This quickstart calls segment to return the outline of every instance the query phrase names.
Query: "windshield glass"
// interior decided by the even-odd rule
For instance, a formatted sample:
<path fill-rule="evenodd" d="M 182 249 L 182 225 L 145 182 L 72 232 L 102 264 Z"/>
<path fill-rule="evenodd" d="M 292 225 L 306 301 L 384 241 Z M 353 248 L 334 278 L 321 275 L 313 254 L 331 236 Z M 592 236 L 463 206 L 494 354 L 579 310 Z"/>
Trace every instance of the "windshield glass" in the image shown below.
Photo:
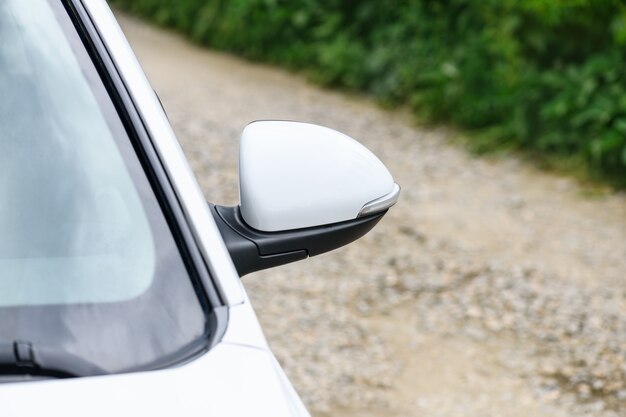
<path fill-rule="evenodd" d="M 27 341 L 35 346 L 57 347 L 109 371 L 118 371 L 155 361 L 180 349 L 205 334 L 205 316 L 169 228 L 132 145 L 97 73 L 60 2 L 44 0 L 5 0 L 0 3 L 0 165 L 0 342 Z"/>

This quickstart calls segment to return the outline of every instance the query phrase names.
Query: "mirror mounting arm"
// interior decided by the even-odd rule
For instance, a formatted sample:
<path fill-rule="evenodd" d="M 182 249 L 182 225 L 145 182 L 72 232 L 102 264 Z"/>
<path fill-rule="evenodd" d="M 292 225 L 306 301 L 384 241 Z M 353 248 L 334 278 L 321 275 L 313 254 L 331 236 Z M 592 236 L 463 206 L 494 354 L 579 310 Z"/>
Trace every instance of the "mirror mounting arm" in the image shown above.
<path fill-rule="evenodd" d="M 233 207 L 219 206 L 209 204 L 210 209 L 224 240 L 239 275 L 243 276 L 249 273 L 297 261 L 329 251 L 345 245 L 361 237 L 371 230 L 385 214 L 386 210 L 375 214 L 333 224 L 300 229 L 272 232 L 265 232 L 254 229 L 247 225 L 242 217 L 238 206 Z"/>

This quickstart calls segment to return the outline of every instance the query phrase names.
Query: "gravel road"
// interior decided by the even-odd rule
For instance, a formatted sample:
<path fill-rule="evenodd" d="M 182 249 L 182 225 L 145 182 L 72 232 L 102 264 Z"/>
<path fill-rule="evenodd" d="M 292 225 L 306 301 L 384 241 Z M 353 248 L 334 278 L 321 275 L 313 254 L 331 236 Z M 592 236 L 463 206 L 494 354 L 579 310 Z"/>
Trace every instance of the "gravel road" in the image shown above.
<path fill-rule="evenodd" d="M 248 122 L 257 119 L 289 119 L 307 121 L 334 128 L 360 140 L 384 161 L 403 190 L 400 202 L 370 234 L 354 244 L 330 254 L 243 278 L 272 348 L 313 414 L 317 416 L 626 416 L 626 196 L 589 191 L 570 180 L 537 171 L 514 159 L 475 159 L 450 144 L 451 131 L 416 126 L 406 114 L 385 112 L 368 100 L 314 87 L 298 76 L 193 46 L 177 36 L 121 16 L 122 25 L 161 99 L 208 200 L 226 205 L 237 203 L 237 154 L 239 133 Z"/>

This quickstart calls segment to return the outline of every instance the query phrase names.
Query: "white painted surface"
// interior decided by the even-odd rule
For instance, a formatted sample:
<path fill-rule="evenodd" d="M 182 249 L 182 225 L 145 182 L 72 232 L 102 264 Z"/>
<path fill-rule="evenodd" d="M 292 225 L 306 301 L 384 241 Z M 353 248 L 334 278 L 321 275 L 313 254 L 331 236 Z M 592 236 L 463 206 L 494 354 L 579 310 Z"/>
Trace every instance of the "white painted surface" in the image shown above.
<path fill-rule="evenodd" d="M 241 208 L 243 219 L 253 228 L 264 231 L 278 231 L 317 226 L 355 219 L 365 204 L 393 192 L 395 183 L 389 171 L 375 155 L 355 140 L 334 130 L 312 124 L 286 121 L 260 121 L 249 124 L 244 130 L 241 137 L 239 169 Z"/>
<path fill-rule="evenodd" d="M 28 416 L 61 415 L 69 417 L 153 416 L 220 417 L 268 416 L 277 417 L 305 417 L 309 415 L 289 385 L 272 354 L 264 349 L 222 343 L 206 355 L 184 366 L 155 372 L 136 373 L 111 376 L 30 382 L 3 385 L 0 389 L 0 416 Z"/>
<path fill-rule="evenodd" d="M 260 324 L 247 296 L 244 290 L 244 303 L 229 308 L 229 319 L 228 326 L 222 338 L 222 342 L 255 347 L 265 349 L 269 349 L 268 344 L 262 331 Z"/>

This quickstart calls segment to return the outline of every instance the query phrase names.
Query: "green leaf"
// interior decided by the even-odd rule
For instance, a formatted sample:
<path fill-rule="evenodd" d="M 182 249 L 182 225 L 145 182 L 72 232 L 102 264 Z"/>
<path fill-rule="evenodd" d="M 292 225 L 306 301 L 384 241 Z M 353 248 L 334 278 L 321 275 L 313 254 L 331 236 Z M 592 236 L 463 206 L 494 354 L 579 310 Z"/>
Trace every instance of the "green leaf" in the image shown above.
<path fill-rule="evenodd" d="M 626 135 L 626 117 L 621 117 L 616 119 L 613 123 L 613 129 L 614 129 L 618 132 L 624 135 Z"/>

